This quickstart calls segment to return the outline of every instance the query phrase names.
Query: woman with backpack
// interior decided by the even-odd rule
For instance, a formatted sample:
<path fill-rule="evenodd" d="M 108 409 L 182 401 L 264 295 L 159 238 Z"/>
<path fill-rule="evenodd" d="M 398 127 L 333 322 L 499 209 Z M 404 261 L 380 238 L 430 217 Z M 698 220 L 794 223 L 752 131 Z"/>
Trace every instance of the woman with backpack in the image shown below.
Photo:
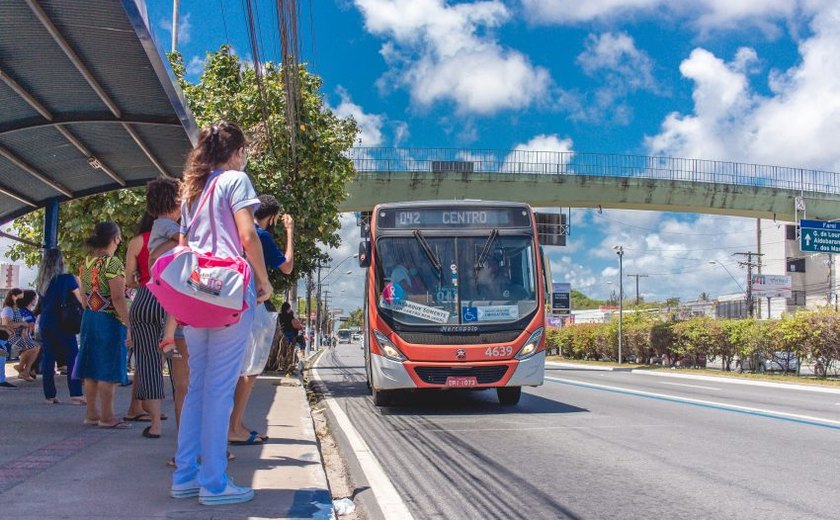
<path fill-rule="evenodd" d="M 80 284 L 77 277 L 66 272 L 63 256 L 59 249 L 51 248 L 44 252 L 36 280 L 36 289 L 41 298 L 40 326 L 42 345 L 42 378 L 44 395 L 47 403 L 58 403 L 57 392 L 54 380 L 55 372 L 55 360 L 60 352 L 69 367 L 73 368 L 78 353 L 77 334 L 79 325 L 78 316 L 73 316 L 75 307 L 70 299 L 74 299 L 83 308 L 85 304 L 84 297 L 80 290 Z M 73 379 L 68 372 L 67 381 L 71 404 L 86 405 L 82 390 L 81 380 Z"/>
<path fill-rule="evenodd" d="M 202 130 L 196 147 L 188 157 L 183 179 L 181 215 L 181 245 L 209 253 L 218 258 L 238 259 L 244 254 L 250 261 L 251 278 L 245 293 L 246 309 L 237 313 L 238 321 L 229 325 L 208 328 L 192 326 L 185 320 L 184 334 L 189 348 L 189 385 L 181 415 L 174 471 L 170 495 L 175 498 L 198 497 L 200 504 L 215 505 L 247 502 L 254 497 L 251 487 L 237 486 L 227 474 L 227 437 L 235 387 L 240 373 L 256 304 L 264 302 L 272 293 L 263 257 L 262 247 L 254 225 L 254 212 L 260 202 L 250 180 L 243 170 L 247 161 L 246 141 L 238 125 L 224 122 Z M 208 278 L 196 268 L 189 281 L 201 290 L 214 291 L 222 286 L 219 280 Z"/>

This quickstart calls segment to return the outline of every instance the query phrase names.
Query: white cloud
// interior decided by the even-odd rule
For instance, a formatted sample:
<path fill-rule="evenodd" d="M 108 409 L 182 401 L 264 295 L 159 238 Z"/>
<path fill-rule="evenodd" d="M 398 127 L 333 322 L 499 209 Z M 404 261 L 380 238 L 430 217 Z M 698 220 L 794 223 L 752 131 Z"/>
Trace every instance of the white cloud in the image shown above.
<path fill-rule="evenodd" d="M 391 39 L 382 45 L 380 52 L 392 70 L 379 81 L 381 87 L 404 87 L 409 89 L 413 102 L 424 108 L 441 101 L 453 102 L 459 113 L 492 114 L 500 110 L 524 108 L 545 97 L 551 82 L 547 69 L 532 65 L 526 56 L 515 50 L 501 46 L 491 31 L 511 18 L 508 9 L 498 0 L 461 3 L 450 6 L 445 0 L 355 0 L 365 19 L 365 27 L 370 33 Z"/>
<path fill-rule="evenodd" d="M 571 109 L 572 118 L 595 123 L 605 121 L 623 125 L 629 124 L 634 111 L 624 101 L 627 95 L 642 90 L 661 93 L 653 74 L 654 62 L 646 52 L 637 48 L 634 39 L 625 32 L 616 33 L 608 32 L 598 35 L 590 34 L 584 43 L 585 49 L 577 58 L 578 63 L 586 74 L 596 79 L 601 85 L 590 95 L 584 95 Z"/>
<path fill-rule="evenodd" d="M 191 13 L 185 13 L 179 17 L 178 32 L 178 41 L 179 45 L 189 43 L 191 40 L 191 32 L 192 28 L 191 21 Z M 172 33 L 172 18 L 167 18 L 160 21 L 159 26 L 171 35 Z M 166 44 L 168 50 L 170 46 Z"/>
<path fill-rule="evenodd" d="M 344 311 L 344 315 L 348 315 L 353 310 L 362 306 L 365 270 L 358 267 L 358 259 L 352 258 L 352 254 L 357 254 L 360 236 L 354 213 L 341 213 L 340 218 L 341 227 L 339 233 L 341 241 L 339 248 L 326 250 L 332 259 L 331 266 L 336 267 L 328 277 L 324 278 L 332 268 L 326 268 L 322 270 L 322 280 L 328 284 L 325 288 L 329 290 L 329 307 L 334 308 L 340 308 Z"/>
<path fill-rule="evenodd" d="M 526 16 L 531 23 L 540 25 L 559 24 L 576 24 L 593 21 L 620 21 L 632 17 L 657 17 L 678 15 L 705 29 L 714 28 L 731 28 L 744 24 L 762 27 L 767 27 L 768 21 L 794 16 L 798 10 L 820 2 L 787 0 L 697 0 L 690 2 L 676 2 L 665 0 L 521 0 Z"/>
<path fill-rule="evenodd" d="M 523 173 L 558 173 L 560 167 L 561 168 L 571 160 L 573 149 L 573 142 L 571 138 L 559 138 L 557 134 L 546 135 L 541 133 L 525 143 L 518 144 L 513 147 L 513 151 L 506 156 L 502 170 Z"/>
<path fill-rule="evenodd" d="M 748 76 L 757 58 L 753 50 L 740 50 L 732 61 L 727 63 L 706 50 L 697 49 L 679 66 L 683 76 L 694 82 L 694 110 L 692 114 L 671 113 L 663 122 L 660 133 L 645 139 L 650 153 L 697 158 L 725 159 L 749 162 L 838 170 L 840 165 L 835 136 L 840 134 L 840 66 L 840 4 L 832 4 L 815 17 L 811 26 L 813 35 L 799 44 L 800 62 L 786 71 L 770 71 L 767 81 L 772 90 L 771 96 L 762 96 L 751 89 Z"/>
<path fill-rule="evenodd" d="M 618 289 L 618 256 L 612 246 L 620 245 L 624 248 L 623 265 L 625 274 L 647 274 L 640 281 L 640 294 L 647 299 L 663 300 L 677 295 L 684 300 L 693 299 L 705 291 L 713 296 L 736 293 L 740 290 L 721 266 L 708 264 L 709 259 L 723 263 L 737 279 L 745 278 L 745 273 L 739 269 L 731 253 L 738 251 L 755 250 L 755 219 L 727 217 L 711 215 L 688 216 L 679 214 L 623 210 L 606 210 L 599 214 L 596 210 L 588 210 L 592 221 L 577 228 L 570 238 L 571 242 L 585 240 L 588 248 L 588 260 L 581 261 L 597 273 L 597 281 L 590 293 L 602 299 L 614 288 Z M 625 297 L 635 297 L 635 281 L 631 278 L 624 278 Z"/>
<path fill-rule="evenodd" d="M 657 86 L 653 74 L 653 61 L 648 54 L 637 48 L 634 39 L 625 32 L 617 33 L 590 34 L 585 43 L 585 50 L 577 57 L 577 61 L 588 75 L 604 77 L 608 82 L 631 91 L 641 89 L 656 90 Z"/>
<path fill-rule="evenodd" d="M 193 56 L 190 60 L 186 66 L 186 71 L 188 75 L 201 75 L 207 63 L 207 58 L 202 59 L 198 56 Z"/>
<path fill-rule="evenodd" d="M 383 142 L 382 126 L 385 119 L 384 115 L 365 113 L 363 109 L 360 105 L 353 103 L 349 94 L 345 89 L 338 87 L 338 93 L 341 98 L 341 102 L 333 111 L 335 115 L 341 118 L 352 117 L 358 125 L 360 130 L 359 140 L 358 144 L 362 146 L 380 146 Z"/>

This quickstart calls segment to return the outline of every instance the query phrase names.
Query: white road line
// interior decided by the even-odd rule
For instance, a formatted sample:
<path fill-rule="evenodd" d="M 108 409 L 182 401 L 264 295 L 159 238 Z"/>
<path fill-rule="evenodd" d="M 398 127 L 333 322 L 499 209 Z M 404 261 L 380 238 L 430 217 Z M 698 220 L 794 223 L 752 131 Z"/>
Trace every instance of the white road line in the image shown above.
<path fill-rule="evenodd" d="M 383 514 L 387 518 L 412 520 L 413 516 L 365 441 L 353 425 L 349 418 L 330 393 L 325 391 L 324 400 L 335 418 L 338 426 L 344 433 L 363 472 Z M 318 372 L 317 368 L 313 367 L 313 373 L 316 379 L 325 385 Z M 316 363 L 320 362 L 320 357 Z"/>
<path fill-rule="evenodd" d="M 569 379 L 546 377 L 546 380 L 570 384 L 574 386 L 580 386 L 613 391 L 633 395 L 643 396 L 701 405 L 705 406 L 756 414 L 762 414 L 766 416 L 776 416 L 780 418 L 787 418 L 827 424 L 835 426 L 840 426 L 840 421 L 817 417 L 795 414 L 773 410 L 756 408 L 737 405 L 721 402 L 710 401 L 644 391 L 628 388 L 590 383 Z"/>
<path fill-rule="evenodd" d="M 692 388 L 714 390 L 720 391 L 721 389 L 719 388 L 688 384 L 679 383 L 665 382 L 661 382 L 661 384 L 665 385 L 685 387 Z"/>

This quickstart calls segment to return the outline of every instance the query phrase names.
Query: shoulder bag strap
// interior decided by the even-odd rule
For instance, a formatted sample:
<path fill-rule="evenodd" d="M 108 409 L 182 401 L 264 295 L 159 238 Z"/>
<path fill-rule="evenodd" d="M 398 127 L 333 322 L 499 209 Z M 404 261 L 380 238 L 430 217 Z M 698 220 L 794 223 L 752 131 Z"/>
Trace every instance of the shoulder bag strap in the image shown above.
<path fill-rule="evenodd" d="M 200 202 L 191 218 L 189 223 L 187 227 L 187 232 L 186 234 L 189 239 L 189 234 L 191 229 L 195 222 L 203 207 L 208 201 L 212 195 L 216 184 L 223 173 L 218 175 L 210 182 L 209 186 L 205 186 Z"/>

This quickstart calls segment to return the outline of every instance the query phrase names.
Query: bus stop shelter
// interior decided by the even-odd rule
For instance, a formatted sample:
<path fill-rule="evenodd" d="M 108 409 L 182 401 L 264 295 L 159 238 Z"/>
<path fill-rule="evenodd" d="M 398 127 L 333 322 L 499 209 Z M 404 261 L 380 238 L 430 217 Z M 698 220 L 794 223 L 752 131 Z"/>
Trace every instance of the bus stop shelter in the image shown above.
<path fill-rule="evenodd" d="M 59 202 L 121 188 L 140 186 L 159 176 L 180 177 L 185 157 L 197 139 L 198 130 L 166 58 L 155 45 L 144 0 L 3 0 L 0 4 L 0 225 L 38 208 L 45 208 L 44 247 L 56 246 Z"/>

